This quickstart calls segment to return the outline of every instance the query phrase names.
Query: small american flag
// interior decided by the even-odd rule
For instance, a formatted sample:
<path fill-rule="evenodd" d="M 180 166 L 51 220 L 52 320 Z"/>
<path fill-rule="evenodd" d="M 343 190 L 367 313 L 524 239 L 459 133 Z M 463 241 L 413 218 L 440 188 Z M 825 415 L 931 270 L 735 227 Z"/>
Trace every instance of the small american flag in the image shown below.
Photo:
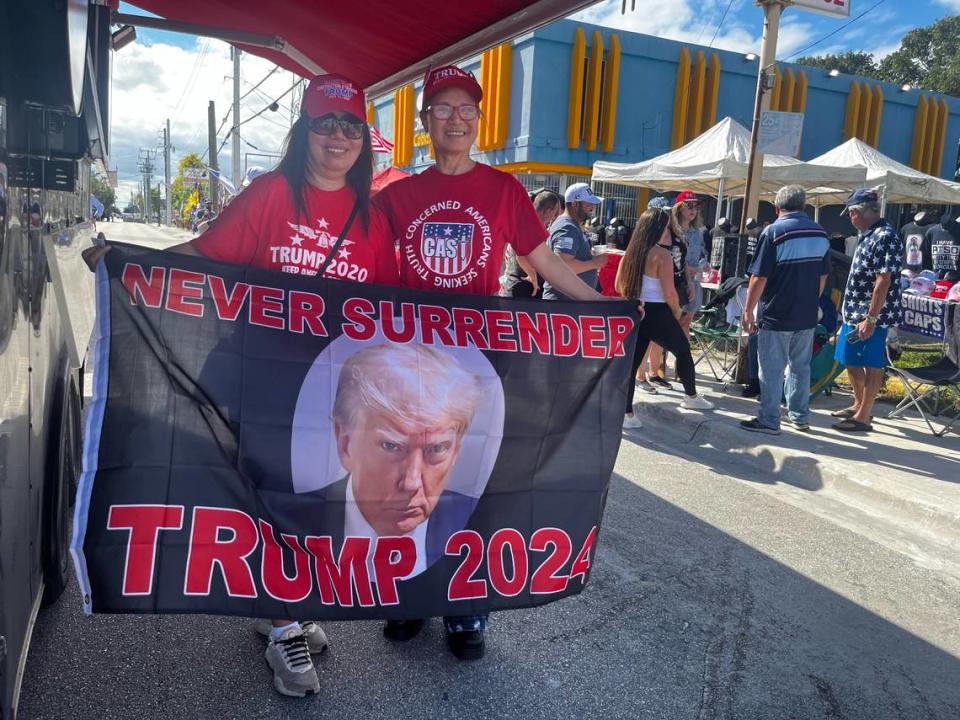
<path fill-rule="evenodd" d="M 390 153 L 393 149 L 393 144 L 386 139 L 376 128 L 371 125 L 370 129 L 371 145 L 374 152 L 385 153 Z"/>
<path fill-rule="evenodd" d="M 453 276 L 462 273 L 471 261 L 474 224 L 467 223 L 426 222 L 423 227 L 421 243 L 421 253 L 427 266 L 435 273 L 445 276 Z"/>

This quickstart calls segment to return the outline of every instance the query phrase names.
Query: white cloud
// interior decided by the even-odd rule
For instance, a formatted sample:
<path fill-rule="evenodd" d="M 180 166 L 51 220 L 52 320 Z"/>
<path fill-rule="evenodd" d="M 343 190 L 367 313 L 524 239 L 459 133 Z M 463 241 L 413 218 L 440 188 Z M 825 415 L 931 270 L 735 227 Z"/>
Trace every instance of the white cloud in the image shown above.
<path fill-rule="evenodd" d="M 573 20 L 695 44 L 709 45 L 713 38 L 713 47 L 739 52 L 759 52 L 763 13 L 746 0 L 734 0 L 721 26 L 720 20 L 728 3 L 723 0 L 710 0 L 695 3 L 690 0 L 676 0 L 670 4 L 658 0 L 636 0 L 636 9 L 631 12 L 629 1 L 627 14 L 621 14 L 621 0 L 606 0 L 572 16 Z M 809 37 L 810 27 L 802 23 L 794 23 L 789 42 L 791 47 L 804 39 L 804 31 Z M 743 15 L 748 19 L 749 25 L 745 23 Z"/>
<path fill-rule="evenodd" d="M 942 5 L 955 12 L 960 13 L 960 0 L 937 0 L 938 3 Z"/>
<path fill-rule="evenodd" d="M 218 126 L 232 106 L 232 65 L 228 44 L 198 38 L 194 46 L 188 49 L 164 43 L 147 44 L 139 40 L 114 54 L 111 120 L 111 164 L 119 170 L 118 202 L 124 205 L 139 185 L 141 176 L 137 168 L 139 149 L 161 149 L 162 129 L 167 118 L 171 119 L 171 137 L 175 152 L 172 159 L 172 175 L 180 158 L 192 152 L 203 153 L 208 144 L 207 108 L 209 100 L 214 100 Z M 241 127 L 241 138 L 265 152 L 278 152 L 289 125 L 289 93 L 280 103 L 282 109 L 275 113 L 269 111 Z M 288 71 L 278 70 L 255 92 L 248 95 L 241 104 L 240 120 L 245 120 L 290 88 L 292 77 Z M 274 67 L 271 63 L 249 54 L 243 54 L 241 70 L 241 94 L 245 93 Z M 232 166 L 231 144 L 229 140 L 218 156 L 220 167 L 229 173 Z M 153 185 L 163 181 L 162 153 L 157 153 Z M 221 143 L 233 121 L 229 118 L 218 136 Z M 250 158 L 250 164 L 265 165 L 268 161 L 262 158 Z M 258 152 L 241 142 L 241 154 Z"/>

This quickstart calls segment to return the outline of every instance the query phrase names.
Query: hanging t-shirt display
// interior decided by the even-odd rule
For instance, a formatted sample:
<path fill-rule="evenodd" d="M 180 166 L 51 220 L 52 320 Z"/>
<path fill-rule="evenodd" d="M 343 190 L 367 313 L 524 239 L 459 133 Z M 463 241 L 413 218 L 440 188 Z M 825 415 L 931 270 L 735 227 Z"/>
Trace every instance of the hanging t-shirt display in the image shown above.
<path fill-rule="evenodd" d="M 506 244 L 511 245 L 521 257 L 527 255 L 545 240 L 547 233 L 524 188 L 513 176 L 480 163 L 463 175 L 444 175 L 432 167 L 417 175 L 393 183 L 375 197 L 375 201 L 387 217 L 399 248 L 401 285 L 419 289 L 490 295 L 497 294 Z"/>
<path fill-rule="evenodd" d="M 960 270 L 960 230 L 955 222 L 949 220 L 946 224 L 942 222 L 927 229 L 925 240 L 929 247 L 929 269 L 934 270 L 942 280 L 949 272 L 952 279 Z"/>
<path fill-rule="evenodd" d="M 918 224 L 914 220 L 902 227 L 900 235 L 904 243 L 904 268 L 914 271 L 919 271 L 923 269 L 924 255 L 923 257 L 924 238 L 927 228 Z"/>
<path fill-rule="evenodd" d="M 324 191 L 308 184 L 306 194 L 306 213 L 298 217 L 288 183 L 280 173 L 270 172 L 258 178 L 229 204 L 206 232 L 193 240 L 193 244 L 203 255 L 214 260 L 303 275 L 317 275 L 339 236 L 354 205 L 354 193 L 348 186 L 336 191 Z M 396 285 L 398 281 L 395 252 L 387 224 L 380 211 L 371 206 L 366 229 L 359 214 L 355 218 L 335 258 L 326 270 L 325 277 L 381 284 Z"/>

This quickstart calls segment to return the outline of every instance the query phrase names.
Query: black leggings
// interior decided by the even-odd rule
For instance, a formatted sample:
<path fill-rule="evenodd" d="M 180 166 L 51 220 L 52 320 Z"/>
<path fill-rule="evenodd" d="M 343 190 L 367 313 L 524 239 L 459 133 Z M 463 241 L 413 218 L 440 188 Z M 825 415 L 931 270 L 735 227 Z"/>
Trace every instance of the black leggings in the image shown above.
<path fill-rule="evenodd" d="M 666 303 L 646 303 L 645 305 L 645 315 L 638 328 L 638 337 L 628 386 L 626 412 L 632 414 L 635 390 L 635 377 L 650 343 L 654 342 L 677 357 L 677 370 L 687 396 L 696 395 L 695 368 L 689 342 L 683 330 Z"/>

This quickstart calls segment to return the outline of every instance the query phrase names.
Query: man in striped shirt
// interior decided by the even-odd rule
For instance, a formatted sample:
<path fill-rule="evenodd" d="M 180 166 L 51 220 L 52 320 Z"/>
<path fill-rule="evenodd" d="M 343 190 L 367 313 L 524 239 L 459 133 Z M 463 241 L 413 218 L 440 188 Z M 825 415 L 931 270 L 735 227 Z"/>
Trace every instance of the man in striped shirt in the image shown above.
<path fill-rule="evenodd" d="M 829 272 L 829 241 L 826 231 L 804 213 L 805 191 L 801 186 L 786 186 L 779 190 L 774 201 L 779 218 L 762 232 L 752 267 L 743 325 L 748 333 L 758 332 L 761 397 L 761 405 L 758 417 L 740 422 L 743 429 L 775 435 L 780 433 L 780 401 L 784 388 L 784 370 L 789 367 L 785 388 L 790 426 L 802 431 L 809 431 L 810 368 L 814 330 L 818 320 L 818 300 L 824 288 Z"/>

